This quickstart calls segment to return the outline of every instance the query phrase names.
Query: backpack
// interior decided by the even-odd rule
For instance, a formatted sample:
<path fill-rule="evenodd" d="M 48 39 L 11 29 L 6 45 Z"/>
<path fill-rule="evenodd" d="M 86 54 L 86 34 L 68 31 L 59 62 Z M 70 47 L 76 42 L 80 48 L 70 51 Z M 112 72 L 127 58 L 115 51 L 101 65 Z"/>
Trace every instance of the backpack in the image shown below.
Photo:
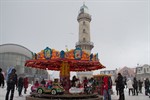
<path fill-rule="evenodd" d="M 17 84 L 17 75 L 13 73 L 9 73 L 11 74 L 8 74 L 8 78 L 7 82 L 13 84 Z"/>

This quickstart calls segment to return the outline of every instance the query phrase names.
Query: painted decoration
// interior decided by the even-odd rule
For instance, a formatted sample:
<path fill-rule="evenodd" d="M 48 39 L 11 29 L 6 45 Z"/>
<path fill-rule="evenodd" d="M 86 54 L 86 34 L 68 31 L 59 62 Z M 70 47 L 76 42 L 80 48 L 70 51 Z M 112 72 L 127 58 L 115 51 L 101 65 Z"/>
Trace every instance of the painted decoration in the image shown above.
<path fill-rule="evenodd" d="M 44 50 L 44 55 L 45 59 L 50 59 L 52 55 L 52 50 L 48 47 L 47 46 Z"/>
<path fill-rule="evenodd" d="M 98 53 L 96 53 L 96 60 L 98 60 Z"/>
<path fill-rule="evenodd" d="M 74 51 L 74 57 L 76 60 L 80 60 L 82 57 L 82 49 L 80 48 L 76 48 Z"/>
<path fill-rule="evenodd" d="M 60 68 L 60 76 L 62 77 L 66 76 L 64 77 L 70 77 L 70 68 L 68 63 L 66 62 L 62 62 L 62 64 Z"/>
<path fill-rule="evenodd" d="M 60 53 L 60 58 L 64 58 L 65 56 L 65 52 L 62 50 Z"/>
<path fill-rule="evenodd" d="M 32 52 L 32 59 L 37 59 L 37 54 Z"/>
<path fill-rule="evenodd" d="M 43 50 L 42 50 L 38 53 L 37 54 L 32 52 L 32 59 L 49 59 L 53 60 L 58 59 L 64 59 L 64 58 L 68 60 L 75 60 L 73 59 L 78 60 L 85 60 L 96 61 L 100 60 L 98 58 L 98 53 L 96 54 L 88 53 L 80 48 L 72 49 L 66 52 L 64 50 L 58 51 L 54 49 L 49 49 L 51 48 L 47 47 Z"/>
<path fill-rule="evenodd" d="M 93 54 L 91 54 L 90 56 L 90 60 L 91 62 L 93 58 Z"/>

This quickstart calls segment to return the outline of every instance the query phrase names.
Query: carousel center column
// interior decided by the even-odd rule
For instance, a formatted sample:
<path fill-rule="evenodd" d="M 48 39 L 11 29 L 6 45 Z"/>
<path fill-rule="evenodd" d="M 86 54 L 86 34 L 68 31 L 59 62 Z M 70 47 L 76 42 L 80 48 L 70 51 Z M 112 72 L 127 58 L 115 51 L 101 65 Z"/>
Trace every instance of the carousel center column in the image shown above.
<path fill-rule="evenodd" d="M 63 86 L 64 90 L 65 88 L 66 93 L 69 93 L 70 85 L 70 67 L 67 61 L 63 61 L 60 68 L 60 81 Z"/>

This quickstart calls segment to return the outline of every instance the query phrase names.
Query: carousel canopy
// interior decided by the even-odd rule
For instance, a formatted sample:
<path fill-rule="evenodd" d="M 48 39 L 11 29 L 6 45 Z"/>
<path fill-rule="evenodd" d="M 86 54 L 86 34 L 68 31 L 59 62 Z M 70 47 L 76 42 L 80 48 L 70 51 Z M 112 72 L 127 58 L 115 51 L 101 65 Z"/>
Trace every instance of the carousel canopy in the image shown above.
<path fill-rule="evenodd" d="M 58 71 L 60 70 L 63 63 L 63 62 L 67 63 L 67 66 L 69 66 L 71 72 L 72 71 L 88 71 L 100 69 L 105 68 L 99 61 L 98 56 L 98 54 L 88 54 L 87 52 L 83 51 L 79 48 L 73 49 L 69 51 L 66 51 L 66 52 L 62 50 L 63 51 L 59 51 L 61 52 L 54 50 L 56 49 L 51 49 L 47 47 L 48 48 L 46 48 L 40 52 L 36 54 L 37 53 L 32 53 L 33 57 L 33 59 L 31 60 L 27 60 L 25 64 L 25 66 L 30 67 L 42 69 L 49 70 L 54 70 Z"/>

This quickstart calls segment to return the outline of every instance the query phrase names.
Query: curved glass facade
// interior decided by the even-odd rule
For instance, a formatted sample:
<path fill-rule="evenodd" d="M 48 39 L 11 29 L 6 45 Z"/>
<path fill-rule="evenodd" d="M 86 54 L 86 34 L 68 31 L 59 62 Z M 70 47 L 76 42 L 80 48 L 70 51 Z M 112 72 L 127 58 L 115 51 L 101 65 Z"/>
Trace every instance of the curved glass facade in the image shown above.
<path fill-rule="evenodd" d="M 0 69 L 1 67 L 6 76 L 7 72 L 7 71 L 10 67 L 14 67 L 16 70 L 16 72 L 19 78 L 20 74 L 22 76 L 27 77 L 31 80 L 29 81 L 34 81 L 35 78 L 39 78 L 40 79 L 44 78 L 47 79 L 48 77 L 48 72 L 46 70 L 42 70 L 28 67 L 25 67 L 25 62 L 26 60 L 30 60 L 32 57 L 32 52 L 26 48 L 20 45 L 14 44 L 3 44 L 5 45 L 0 45 Z"/>
<path fill-rule="evenodd" d="M 14 53 L 0 53 L 0 66 L 2 66 L 4 72 L 5 71 L 6 72 L 9 68 L 10 67 L 12 66 L 16 68 L 17 70 L 17 74 L 27 73 L 29 72 L 25 72 L 24 69 L 25 66 L 24 65 L 25 61 L 30 59 L 32 59 L 28 57 L 20 54 Z"/>

